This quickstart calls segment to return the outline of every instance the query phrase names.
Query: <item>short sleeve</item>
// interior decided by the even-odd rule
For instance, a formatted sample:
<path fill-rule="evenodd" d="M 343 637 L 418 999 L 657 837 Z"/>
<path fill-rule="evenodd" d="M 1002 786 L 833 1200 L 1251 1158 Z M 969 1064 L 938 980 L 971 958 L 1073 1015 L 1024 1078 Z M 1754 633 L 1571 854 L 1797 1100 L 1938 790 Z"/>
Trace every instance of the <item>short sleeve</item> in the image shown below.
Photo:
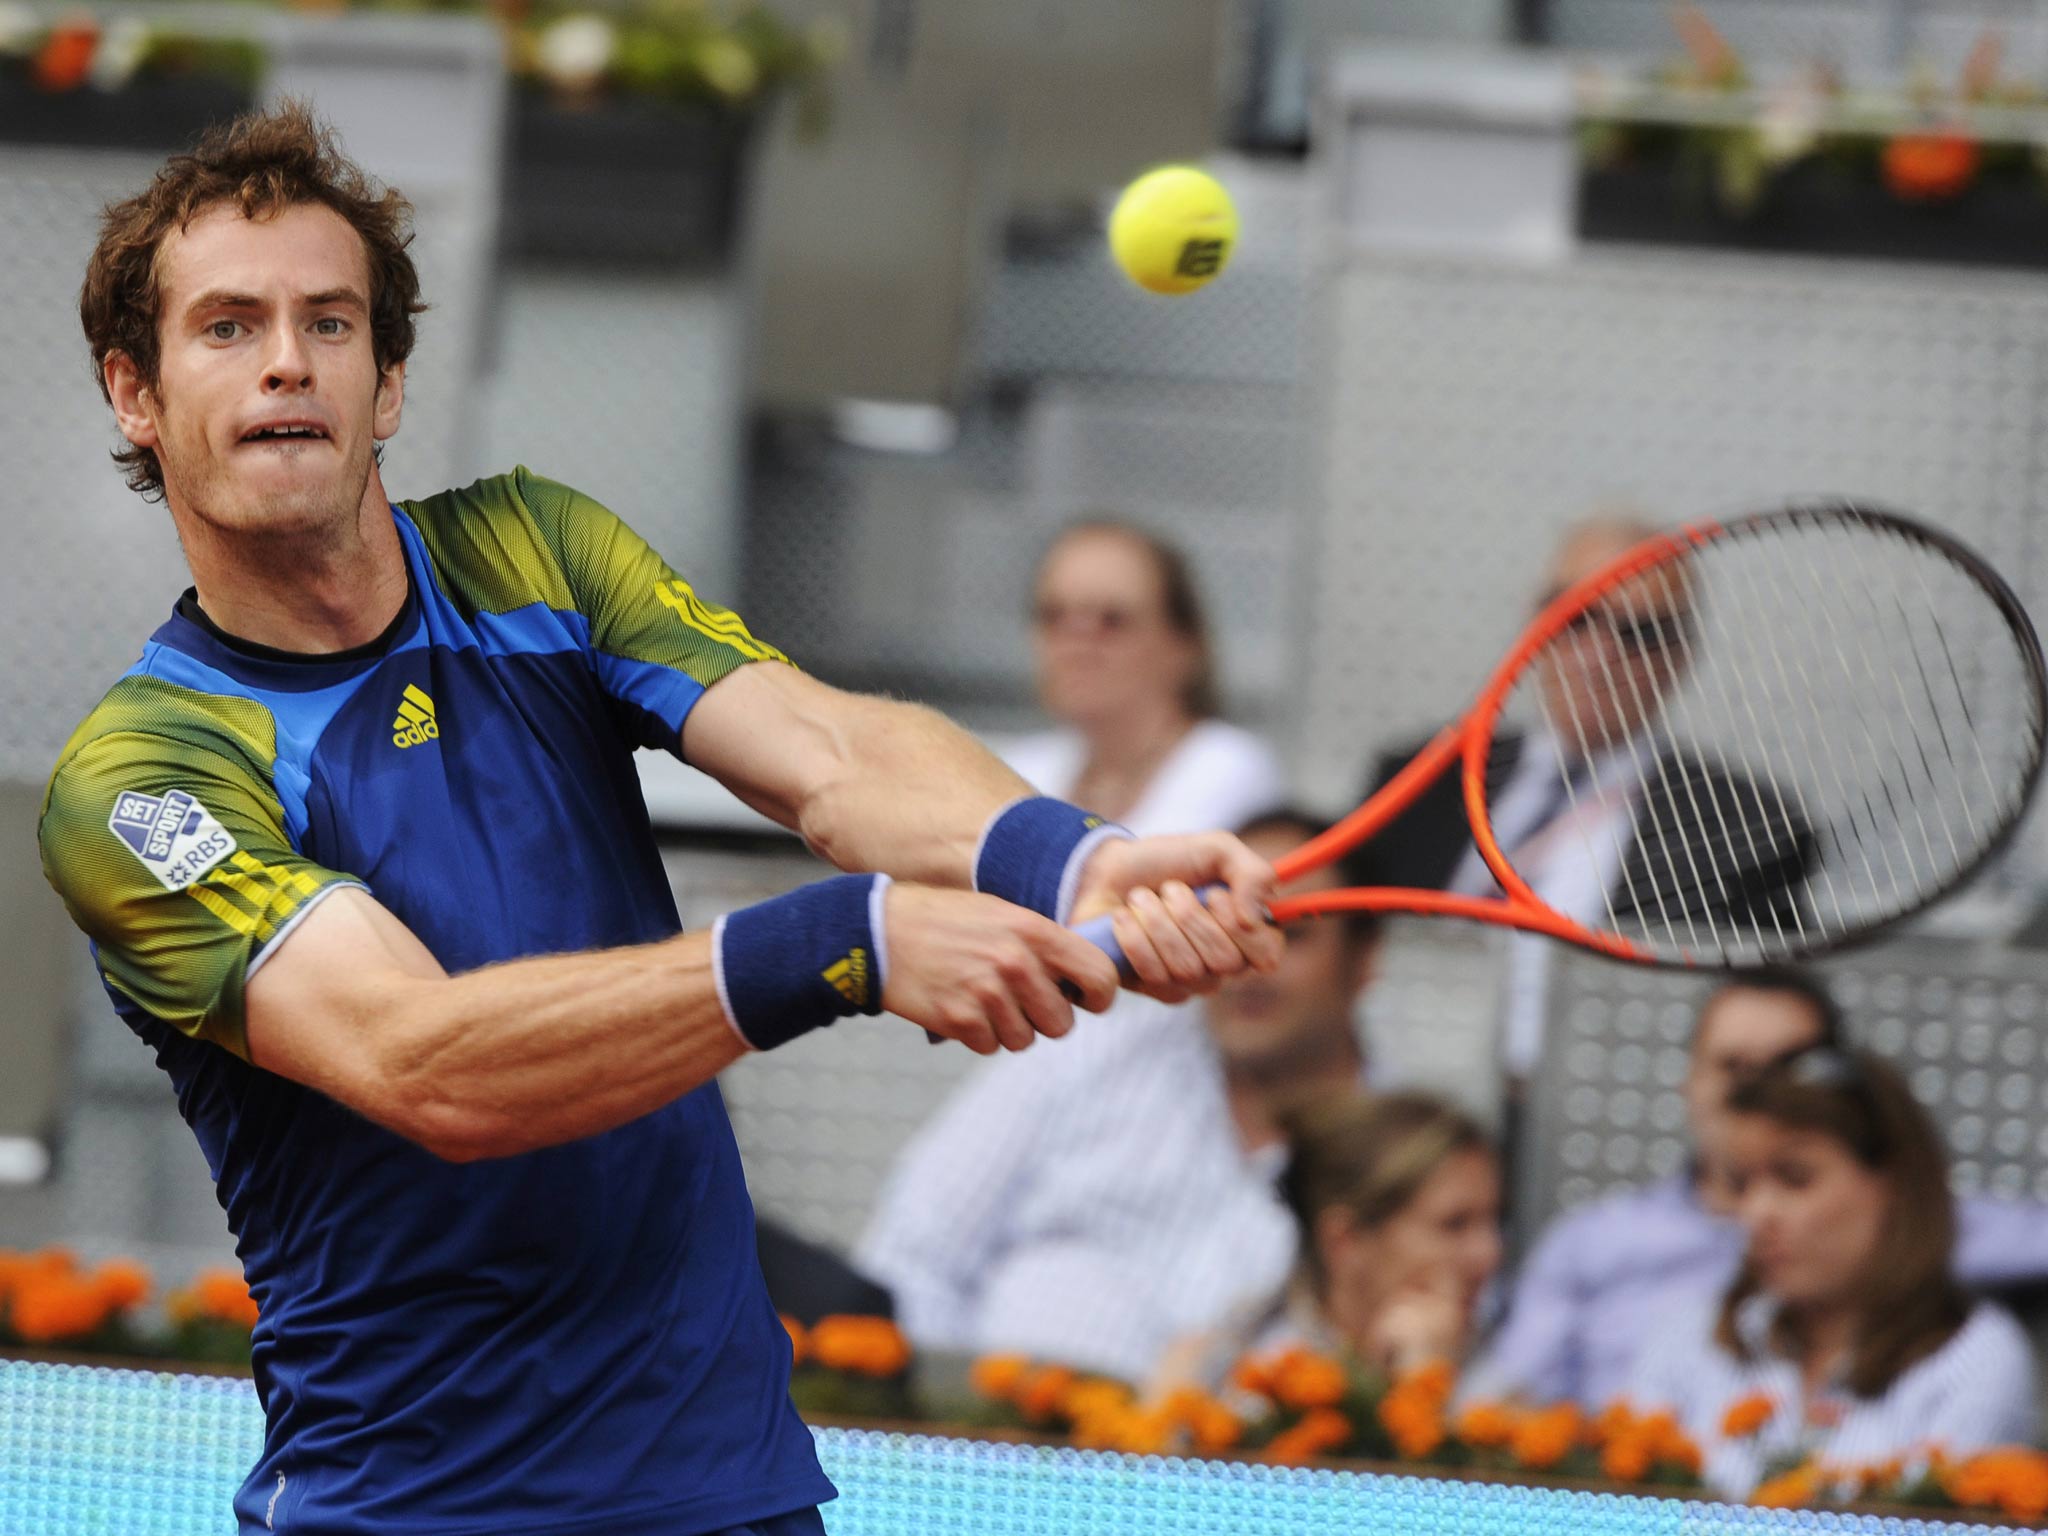
<path fill-rule="evenodd" d="M 301 857 L 291 848 L 270 782 L 254 765 L 198 744 L 142 731 L 115 731 L 91 737 L 66 755 L 50 782 L 38 828 L 43 871 L 79 928 L 93 941 L 98 968 L 110 989 L 166 1024 L 247 1057 L 242 991 L 248 979 L 289 929 L 332 889 L 362 882 Z"/>
<path fill-rule="evenodd" d="M 741 666 L 757 661 L 788 662 L 783 653 L 752 635 L 738 614 L 702 598 L 630 527 L 596 500 L 523 469 L 514 472 L 516 489 L 565 574 L 573 601 L 588 622 L 594 663 L 601 685 L 627 718 L 640 745 L 677 751 L 685 718 L 705 689 Z"/>

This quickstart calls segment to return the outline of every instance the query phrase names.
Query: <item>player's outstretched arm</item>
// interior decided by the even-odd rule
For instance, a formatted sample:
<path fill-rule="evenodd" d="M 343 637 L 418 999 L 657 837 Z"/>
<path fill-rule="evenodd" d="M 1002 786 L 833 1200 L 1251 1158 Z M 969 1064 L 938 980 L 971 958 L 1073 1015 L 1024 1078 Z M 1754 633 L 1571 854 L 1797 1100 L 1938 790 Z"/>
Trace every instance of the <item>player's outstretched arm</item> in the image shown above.
<path fill-rule="evenodd" d="M 991 815 L 1034 790 L 962 728 L 922 705 L 838 690 L 789 666 L 755 665 L 740 668 L 714 685 L 697 701 L 683 728 L 683 756 L 757 810 L 801 835 L 811 849 L 840 870 L 881 870 L 901 879 L 957 888 L 971 885 L 977 844 Z"/>
<path fill-rule="evenodd" d="M 998 813 L 1034 792 L 972 736 L 930 709 L 841 691 L 785 666 L 745 666 L 716 683 L 698 700 L 683 729 L 682 754 L 755 808 L 802 835 L 809 847 L 843 870 L 877 871 L 934 885 L 994 888 L 985 881 L 990 832 Z M 1270 866 L 1226 834 L 1101 843 L 1085 858 L 1072 889 L 1024 904 L 1079 921 L 1130 904 L 1115 925 L 1141 987 L 1175 1001 L 1245 968 L 1270 969 L 1278 963 L 1281 940 L 1260 915 L 1274 888 Z M 1203 907 L 1187 888 L 1227 884 L 1232 898 Z"/>
<path fill-rule="evenodd" d="M 719 929 L 636 947 L 518 960 L 451 977 L 401 921 L 360 888 L 337 890 L 306 915 L 249 980 L 244 1001 L 248 1050 L 254 1065 L 307 1085 L 451 1161 L 504 1156 L 593 1135 L 645 1115 L 703 1084 L 748 1050 L 779 1044 L 844 1012 L 889 1010 L 982 1053 L 1026 1047 L 1037 1033 L 1064 1034 L 1073 1022 L 1062 980 L 1092 1009 L 1106 1008 L 1117 990 L 1114 970 L 1099 950 L 1056 924 L 996 897 L 883 883 L 881 932 L 861 931 L 878 991 L 858 1008 L 839 1006 L 845 981 L 821 977 L 805 942 L 841 948 L 824 919 L 845 907 L 839 893 L 811 886 L 724 919 Z"/>

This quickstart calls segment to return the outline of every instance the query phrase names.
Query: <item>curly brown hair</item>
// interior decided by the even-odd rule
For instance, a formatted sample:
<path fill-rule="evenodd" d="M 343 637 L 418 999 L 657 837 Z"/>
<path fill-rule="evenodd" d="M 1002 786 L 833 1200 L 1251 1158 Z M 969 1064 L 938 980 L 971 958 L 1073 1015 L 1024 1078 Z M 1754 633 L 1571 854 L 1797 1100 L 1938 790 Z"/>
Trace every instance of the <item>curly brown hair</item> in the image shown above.
<path fill-rule="evenodd" d="M 146 386 L 157 388 L 160 360 L 161 250 L 166 236 L 220 203 L 233 203 L 246 219 L 267 219 L 300 204 L 323 204 L 345 219 L 363 239 L 370 278 L 370 325 L 374 356 L 380 372 L 407 359 L 415 342 L 414 316 L 426 309 L 410 254 L 412 206 L 400 193 L 376 182 L 343 154 L 305 103 L 289 99 L 272 111 L 247 113 L 208 131 L 189 152 L 171 157 L 144 191 L 106 207 L 80 295 L 80 315 L 101 392 L 112 404 L 104 369 L 110 356 L 126 354 Z M 161 499 L 165 482 L 155 451 L 130 444 L 112 453 L 132 489 L 150 499 Z"/>

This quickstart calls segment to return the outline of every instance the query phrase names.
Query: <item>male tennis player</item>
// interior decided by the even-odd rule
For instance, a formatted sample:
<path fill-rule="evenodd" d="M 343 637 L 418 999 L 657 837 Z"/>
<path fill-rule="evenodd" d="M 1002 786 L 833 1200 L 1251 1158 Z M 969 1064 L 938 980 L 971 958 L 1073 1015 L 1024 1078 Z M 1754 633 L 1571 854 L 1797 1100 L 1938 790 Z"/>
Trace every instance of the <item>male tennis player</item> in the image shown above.
<path fill-rule="evenodd" d="M 814 1506 L 833 1494 L 786 1396 L 789 1350 L 759 1279 L 737 1150 L 712 1078 L 726 1064 L 852 1014 L 888 1010 L 986 1053 L 1071 1027 L 1063 982 L 1100 1010 L 1117 988 L 1112 965 L 1061 923 L 1108 911 L 1142 986 L 1172 998 L 1278 959 L 1280 936 L 1258 920 L 1272 870 L 1226 835 L 1138 842 L 1028 790 L 962 732 L 926 711 L 825 688 L 700 597 L 609 511 L 525 470 L 396 507 L 385 496 L 374 447 L 398 430 L 417 298 L 404 203 L 340 157 L 301 108 L 236 121 L 108 213 L 81 294 L 82 317 L 135 488 L 166 500 L 195 582 L 62 752 L 39 827 L 46 872 L 89 937 L 117 1011 L 154 1049 L 210 1162 L 261 1313 L 251 1353 L 268 1426 L 261 1459 L 235 1500 L 242 1531 L 641 1536 L 822 1531 Z M 675 750 L 850 871 L 682 935 L 630 762 L 638 745 Z M 1229 885 L 1205 910 L 1190 883 Z"/>

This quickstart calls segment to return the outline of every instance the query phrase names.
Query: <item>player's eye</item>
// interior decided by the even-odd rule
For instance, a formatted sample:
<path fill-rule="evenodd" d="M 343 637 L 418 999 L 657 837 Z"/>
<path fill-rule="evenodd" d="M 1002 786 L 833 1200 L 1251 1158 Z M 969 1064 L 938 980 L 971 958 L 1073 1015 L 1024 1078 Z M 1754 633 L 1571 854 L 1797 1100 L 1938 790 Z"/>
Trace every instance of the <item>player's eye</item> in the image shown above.
<path fill-rule="evenodd" d="M 339 316 L 325 316 L 315 321 L 314 328 L 317 334 L 331 337 L 344 335 L 347 331 L 347 322 Z"/>
<path fill-rule="evenodd" d="M 241 321 L 230 319 L 221 319 L 210 323 L 207 329 L 212 339 L 223 341 L 233 340 L 242 327 Z"/>

